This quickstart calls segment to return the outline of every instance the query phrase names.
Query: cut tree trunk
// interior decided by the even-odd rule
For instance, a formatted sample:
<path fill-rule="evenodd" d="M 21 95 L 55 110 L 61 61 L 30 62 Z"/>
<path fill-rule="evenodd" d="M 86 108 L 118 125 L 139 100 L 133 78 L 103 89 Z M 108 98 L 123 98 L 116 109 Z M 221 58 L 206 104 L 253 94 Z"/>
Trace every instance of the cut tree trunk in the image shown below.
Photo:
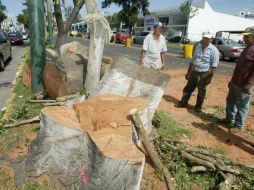
<path fill-rule="evenodd" d="M 87 75 L 85 83 L 85 87 L 90 93 L 95 87 L 100 79 L 100 73 L 102 58 L 105 40 L 107 29 L 103 23 L 102 19 L 99 19 L 94 21 L 94 23 L 90 23 L 89 25 L 90 33 L 90 39 L 89 54 L 87 71 Z M 99 14 L 99 12 L 96 5 L 96 1 L 94 0 L 85 0 L 86 8 L 88 15 L 97 14 Z"/>
<path fill-rule="evenodd" d="M 169 81 L 169 76 L 158 71 L 142 67 L 137 64 L 131 60 L 127 58 L 123 57 L 119 58 L 113 58 L 113 63 L 110 69 L 110 71 L 105 74 L 94 90 L 91 92 L 91 96 L 107 93 L 112 93 L 123 96 L 130 97 L 141 97 L 147 99 L 149 103 L 148 109 L 143 112 L 141 116 L 142 123 L 144 126 L 147 133 L 149 134 L 152 128 L 152 119 L 154 115 L 155 111 L 158 107 L 161 99 L 164 93 L 164 89 L 167 85 Z"/>
<path fill-rule="evenodd" d="M 68 94 L 72 94 L 81 91 L 83 88 L 84 82 L 86 75 L 87 60 L 88 58 L 87 53 L 88 55 L 88 48 L 76 42 L 65 44 L 60 48 L 60 59 L 55 52 L 51 52 L 54 50 L 47 51 L 47 64 L 44 71 L 44 86 L 48 93 L 49 97 L 56 98 L 61 96 L 65 96 Z"/>
<path fill-rule="evenodd" d="M 52 183 L 61 189 L 76 190 L 122 190 L 126 189 L 139 190 L 145 160 L 145 156 L 135 145 L 132 140 L 133 133 L 132 130 L 132 123 L 128 116 L 130 110 L 135 107 L 141 110 L 146 108 L 148 104 L 146 99 L 134 97 L 123 97 L 110 94 L 106 94 L 89 99 L 72 107 L 47 107 L 42 109 L 40 117 L 41 119 L 41 128 L 37 137 L 32 143 L 29 152 L 29 157 L 26 164 L 26 168 L 30 176 L 35 178 L 44 175 L 49 176 Z"/>

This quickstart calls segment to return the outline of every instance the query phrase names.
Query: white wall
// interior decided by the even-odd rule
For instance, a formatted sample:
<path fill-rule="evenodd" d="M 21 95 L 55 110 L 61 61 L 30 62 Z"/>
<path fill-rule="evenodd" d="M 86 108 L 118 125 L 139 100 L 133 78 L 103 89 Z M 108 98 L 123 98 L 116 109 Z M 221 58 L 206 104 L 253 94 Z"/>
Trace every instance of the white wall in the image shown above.
<path fill-rule="evenodd" d="M 239 17 L 225 14 L 216 12 L 215 13 L 207 2 L 206 2 L 204 10 L 199 8 L 197 13 L 194 17 L 189 20 L 187 35 L 192 41 L 197 41 L 201 40 L 203 32 L 209 32 L 215 35 L 217 31 L 234 31 L 245 30 L 246 27 L 254 26 L 254 20 Z"/>

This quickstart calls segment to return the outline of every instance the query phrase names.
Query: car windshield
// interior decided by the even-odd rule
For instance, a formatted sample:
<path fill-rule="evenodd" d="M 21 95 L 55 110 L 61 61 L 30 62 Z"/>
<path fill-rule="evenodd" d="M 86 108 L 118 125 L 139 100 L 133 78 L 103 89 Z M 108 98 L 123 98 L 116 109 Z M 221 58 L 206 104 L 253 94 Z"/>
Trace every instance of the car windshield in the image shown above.
<path fill-rule="evenodd" d="M 229 45 L 240 45 L 238 43 L 231 39 L 224 39 L 225 42 Z"/>

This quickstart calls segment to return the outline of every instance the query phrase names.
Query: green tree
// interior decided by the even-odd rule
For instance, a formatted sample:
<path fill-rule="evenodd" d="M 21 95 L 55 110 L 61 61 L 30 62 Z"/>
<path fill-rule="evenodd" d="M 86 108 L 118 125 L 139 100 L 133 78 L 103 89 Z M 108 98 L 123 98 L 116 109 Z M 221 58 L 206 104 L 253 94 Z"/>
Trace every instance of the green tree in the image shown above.
<path fill-rule="evenodd" d="M 72 23 L 74 23 L 75 19 L 79 17 L 78 16 L 80 10 L 83 6 L 85 2 L 85 0 L 73 0 L 73 8 L 70 12 L 69 16 L 68 17 L 64 22 L 63 17 L 63 15 L 61 7 L 61 5 L 65 5 L 65 0 L 59 1 L 61 0 L 53 0 L 54 6 L 54 14 L 56 21 L 58 29 L 58 33 L 56 41 L 55 48 L 58 52 L 60 51 L 60 47 L 64 42 L 64 41 L 66 38 L 67 34 L 71 27 Z"/>
<path fill-rule="evenodd" d="M 17 20 L 18 22 L 23 24 L 26 29 L 30 28 L 29 27 L 28 11 L 28 4 L 27 1 L 23 2 L 23 4 L 26 8 L 21 11 L 23 12 L 18 15 L 17 16 Z"/>
<path fill-rule="evenodd" d="M 197 13 L 198 9 L 197 9 L 193 7 L 192 6 L 192 2 L 194 1 L 190 0 L 188 0 L 184 2 L 180 5 L 180 11 L 181 11 L 183 15 L 184 21 L 187 24 L 189 20 L 189 19 L 193 18 Z M 186 35 L 187 27 L 183 32 L 184 35 Z"/>
<path fill-rule="evenodd" d="M 0 29 L 1 27 L 1 23 L 7 18 L 6 13 L 6 8 L 2 3 L 0 0 Z"/>
<path fill-rule="evenodd" d="M 138 20 L 138 15 L 141 14 L 145 16 L 145 15 L 149 14 L 148 8 L 149 4 L 149 1 L 147 0 L 104 0 L 102 3 L 102 8 L 104 8 L 108 7 L 113 3 L 122 8 L 122 9 L 118 14 L 120 21 L 125 23 L 129 30 L 129 34 L 131 37 L 131 32 L 133 27 L 136 23 Z"/>
<path fill-rule="evenodd" d="M 180 5 L 180 11 L 183 13 L 186 24 L 190 18 L 194 17 L 197 13 L 197 9 L 193 7 L 192 6 L 192 0 L 188 0 L 184 2 Z"/>
<path fill-rule="evenodd" d="M 109 23 L 111 28 L 120 28 L 120 25 L 121 21 L 120 21 L 118 13 L 114 13 L 114 14 L 110 16 L 106 16 L 106 20 L 107 19 Z"/>

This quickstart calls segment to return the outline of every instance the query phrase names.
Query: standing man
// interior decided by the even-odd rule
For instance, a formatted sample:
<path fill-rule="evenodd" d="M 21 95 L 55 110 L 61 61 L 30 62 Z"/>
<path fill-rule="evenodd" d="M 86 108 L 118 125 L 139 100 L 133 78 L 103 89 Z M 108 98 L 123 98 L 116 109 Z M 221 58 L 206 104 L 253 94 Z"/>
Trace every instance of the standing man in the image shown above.
<path fill-rule="evenodd" d="M 240 132 L 244 125 L 244 123 L 248 113 L 249 107 L 251 101 L 254 83 L 254 27 L 250 28 L 247 28 L 243 34 L 243 39 L 246 45 L 246 47 L 241 54 L 238 62 L 235 68 L 234 73 L 228 86 L 229 90 L 228 95 L 226 101 L 226 118 L 219 123 L 226 124 L 231 127 L 230 132 L 235 133 Z"/>
<path fill-rule="evenodd" d="M 181 100 L 179 103 L 178 107 L 182 107 L 183 108 L 187 107 L 189 99 L 190 99 L 191 95 L 197 86 L 198 90 L 197 101 L 196 100 L 195 110 L 196 112 L 200 112 L 205 98 L 207 85 L 210 84 L 213 76 L 217 67 L 219 60 L 219 52 L 216 47 L 211 44 L 212 36 L 209 32 L 203 35 L 202 43 L 198 44 L 196 48 L 195 49 L 193 57 L 189 65 L 189 67 L 186 76 L 185 74 L 185 79 L 188 80 L 187 84 L 184 88 L 183 91 L 183 95 Z"/>
<path fill-rule="evenodd" d="M 145 66 L 146 67 L 154 69 L 160 69 L 164 67 L 164 57 L 165 53 L 167 50 L 166 40 L 164 36 L 161 33 L 162 27 L 162 23 L 158 22 L 154 24 L 154 29 L 153 33 L 147 35 L 143 43 L 143 47 L 141 51 L 140 64 Z"/>

